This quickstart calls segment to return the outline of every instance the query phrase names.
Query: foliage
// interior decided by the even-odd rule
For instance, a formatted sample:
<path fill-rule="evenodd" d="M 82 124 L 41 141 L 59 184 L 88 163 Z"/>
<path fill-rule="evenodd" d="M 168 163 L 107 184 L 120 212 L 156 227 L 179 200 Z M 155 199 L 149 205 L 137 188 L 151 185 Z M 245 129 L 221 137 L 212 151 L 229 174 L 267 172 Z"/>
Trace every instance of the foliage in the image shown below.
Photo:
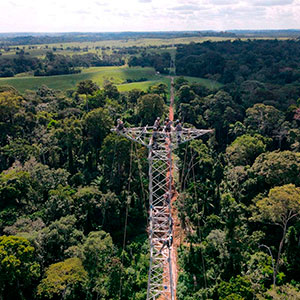
<path fill-rule="evenodd" d="M 40 266 L 35 258 L 35 251 L 27 239 L 15 236 L 8 236 L 4 235 L 0 237 L 0 267 L 1 271 L 0 280 L 0 293 L 2 299 L 23 299 L 23 297 L 30 294 L 30 289 L 32 282 L 38 278 L 40 274 Z"/>
<path fill-rule="evenodd" d="M 279 247 L 275 270 L 275 279 L 278 272 L 281 255 L 282 248 L 286 237 L 288 226 L 292 219 L 297 218 L 300 213 L 300 188 L 296 188 L 294 184 L 290 184 L 279 187 L 276 187 L 270 190 L 267 198 L 263 198 L 255 203 L 258 209 L 260 214 L 254 217 L 261 218 L 262 220 L 266 220 L 278 225 L 282 228 L 282 238 L 280 242 Z"/>
<path fill-rule="evenodd" d="M 108 234 L 103 231 L 96 232 L 90 232 L 87 238 L 82 247 L 83 263 L 84 267 L 88 270 L 89 280 L 88 287 L 89 293 L 89 297 L 93 297 L 96 295 L 97 298 L 106 298 L 116 296 L 117 292 L 117 285 L 119 281 L 120 271 L 121 264 L 118 258 L 114 257 L 115 251 L 113 243 L 111 238 Z"/>
<path fill-rule="evenodd" d="M 300 153 L 295 153 L 288 151 L 273 151 L 275 152 L 263 153 L 257 157 L 254 163 L 251 167 L 250 171 L 254 176 L 260 185 L 264 187 L 272 187 L 292 183 L 299 185 L 299 176 L 298 176 L 300 169 Z"/>
<path fill-rule="evenodd" d="M 142 125 L 149 124 L 153 124 L 157 117 L 162 117 L 165 111 L 164 101 L 163 100 L 159 95 L 155 94 L 149 94 L 147 95 L 142 96 L 138 99 L 137 108 L 137 114 L 141 121 L 142 120 Z"/>
<path fill-rule="evenodd" d="M 96 149 L 99 148 L 103 141 L 105 137 L 109 132 L 110 128 L 112 128 L 112 121 L 109 114 L 108 110 L 102 108 L 98 108 L 96 109 L 91 111 L 87 114 L 86 115 L 83 121 L 84 131 L 87 137 L 88 141 L 92 143 L 92 144 Z"/>
<path fill-rule="evenodd" d="M 265 291 L 266 287 L 271 285 L 272 281 L 273 273 L 274 272 L 272 262 L 272 258 L 270 255 L 263 252 L 256 252 L 250 256 L 250 258 L 247 263 L 247 269 L 244 275 L 249 279 L 251 283 L 251 287 L 254 292 L 254 294 L 258 294 Z"/>
<path fill-rule="evenodd" d="M 50 265 L 48 269 L 45 272 L 45 278 L 42 280 L 37 289 L 37 294 L 40 298 L 45 299 L 57 299 L 58 297 L 62 297 L 65 299 L 76 299 L 81 296 L 82 298 L 86 293 L 84 285 L 86 284 L 87 278 L 87 273 L 82 264 L 81 260 L 78 258 L 69 258 L 62 262 L 57 263 Z"/>
<path fill-rule="evenodd" d="M 226 148 L 226 154 L 231 165 L 251 165 L 254 161 L 256 157 L 260 154 L 265 152 L 267 147 L 266 143 L 270 142 L 269 140 L 260 135 L 257 134 L 253 136 L 248 135 L 244 135 L 237 137 L 231 145 Z"/>
<path fill-rule="evenodd" d="M 176 59 L 177 66 L 176 70 L 178 74 L 182 75 L 203 77 L 217 75 L 223 83 L 228 83 L 237 80 L 238 78 L 245 79 L 259 78 L 271 82 L 279 82 L 285 84 L 293 82 L 299 79 L 299 73 L 296 66 L 299 64 L 299 56 L 298 41 L 294 40 L 281 41 L 275 40 L 248 40 L 244 42 L 239 39 L 234 41 L 226 41 L 215 43 L 209 41 L 202 43 L 192 43 L 188 45 L 181 45 L 177 48 Z M 289 61 L 284 58 L 288 56 L 294 58 Z M 285 68 L 281 69 L 284 64 Z M 292 60 L 295 64 L 293 66 Z"/>
<path fill-rule="evenodd" d="M 140 66 L 144 67 L 149 66 L 153 67 L 159 72 L 163 73 L 167 73 L 170 65 L 170 53 L 166 52 L 165 52 L 161 54 L 152 54 L 142 53 L 140 57 L 134 56 L 130 57 L 128 64 L 130 66 Z"/>
<path fill-rule="evenodd" d="M 223 282 L 219 285 L 218 292 L 221 300 L 235 300 L 242 299 L 249 300 L 253 299 L 253 291 L 252 291 L 250 282 L 247 278 L 239 276 L 235 277 L 237 278 L 231 278 L 229 282 Z"/>
<path fill-rule="evenodd" d="M 55 54 L 51 51 L 47 51 L 43 59 L 31 56 L 22 49 L 14 59 L 8 56 L 0 58 L 0 77 L 13 77 L 14 75 L 31 71 L 36 76 L 48 76 L 79 73 L 82 71 L 77 67 L 86 67 L 109 66 L 119 66 L 124 64 L 124 60 L 118 55 L 111 55 L 103 59 L 101 59 L 96 53 L 89 53 L 81 55 L 74 55 L 72 56 L 59 54 Z"/>
<path fill-rule="evenodd" d="M 300 295 L 300 290 L 294 287 L 290 284 L 287 284 L 282 286 L 274 288 L 268 291 L 266 294 L 267 297 L 271 297 L 271 299 L 278 300 L 295 300 L 299 299 Z"/>
<path fill-rule="evenodd" d="M 88 95 L 89 94 L 91 95 L 99 89 L 99 87 L 91 80 L 84 80 L 86 81 L 82 81 L 77 84 L 77 93 L 80 94 L 84 94 Z"/>
<path fill-rule="evenodd" d="M 292 218 L 297 217 L 300 212 L 300 189 L 295 187 L 296 186 L 292 184 L 276 187 L 270 190 L 268 197 L 257 201 L 256 204 L 261 214 L 262 219 L 270 220 L 272 222 L 282 227 L 284 227 Z"/>
<path fill-rule="evenodd" d="M 272 106 L 261 104 L 256 104 L 252 107 L 247 109 L 245 123 L 248 128 L 257 132 L 264 135 L 270 136 L 274 135 L 275 132 L 281 124 L 283 120 L 283 113 L 278 110 Z"/>
<path fill-rule="evenodd" d="M 40 235 L 41 242 L 43 246 L 43 257 L 47 265 L 54 262 L 59 261 L 65 258 L 65 253 L 68 248 L 75 246 L 83 242 L 84 237 L 83 232 L 75 228 L 76 223 L 76 219 L 74 215 L 68 215 L 57 220 L 53 222 L 48 226 L 41 230 Z"/>

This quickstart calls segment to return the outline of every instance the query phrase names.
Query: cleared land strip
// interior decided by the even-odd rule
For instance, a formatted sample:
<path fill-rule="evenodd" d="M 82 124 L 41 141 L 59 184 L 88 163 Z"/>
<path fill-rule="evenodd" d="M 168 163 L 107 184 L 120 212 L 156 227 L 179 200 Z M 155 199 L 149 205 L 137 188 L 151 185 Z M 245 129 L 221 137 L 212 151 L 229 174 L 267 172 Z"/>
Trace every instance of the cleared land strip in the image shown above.
<path fill-rule="evenodd" d="M 83 80 L 90 79 L 96 82 L 99 86 L 103 86 L 105 81 L 110 81 L 117 85 L 120 91 L 127 91 L 136 88 L 146 91 L 149 86 L 157 84 L 160 82 L 166 83 L 168 86 L 170 81 L 166 76 L 158 75 L 153 68 L 148 68 L 136 67 L 132 68 L 126 67 L 92 67 L 94 68 L 83 69 L 82 73 L 76 74 L 51 76 L 39 77 L 30 76 L 7 78 L 0 78 L 0 85 L 11 85 L 21 92 L 28 90 L 35 90 L 44 84 L 50 88 L 64 91 L 68 89 L 72 89 L 76 87 L 76 84 Z M 197 82 L 205 86 L 210 89 L 219 89 L 223 84 L 211 80 L 193 77 L 184 77 L 191 82 Z M 132 80 L 132 83 L 126 83 L 127 80 Z M 144 81 L 138 81 L 142 79 L 148 79 Z"/>

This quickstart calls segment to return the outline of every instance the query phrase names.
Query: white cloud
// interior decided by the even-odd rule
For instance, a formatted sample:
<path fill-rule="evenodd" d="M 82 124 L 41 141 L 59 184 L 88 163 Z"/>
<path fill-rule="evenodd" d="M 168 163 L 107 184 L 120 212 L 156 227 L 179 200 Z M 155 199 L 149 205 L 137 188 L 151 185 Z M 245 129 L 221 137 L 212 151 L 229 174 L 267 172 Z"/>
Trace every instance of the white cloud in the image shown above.
<path fill-rule="evenodd" d="M 300 28 L 300 24 L 298 20 L 300 13 L 300 0 L 170 0 L 84 0 L 12 0 L 4 1 L 0 2 L 1 17 L 0 22 L 0 32 L 24 31 L 23 32 L 33 31 L 37 32 L 42 31 L 54 32 L 61 31 L 142 31 L 165 30 L 206 30 L 211 29 L 216 30 L 237 29 Z"/>
<path fill-rule="evenodd" d="M 95 4 L 99 6 L 106 6 L 109 4 L 106 2 L 100 1 L 96 1 Z"/>
<path fill-rule="evenodd" d="M 253 5 L 262 6 L 279 6 L 292 4 L 295 1 L 293 0 L 254 0 L 253 3 Z"/>
<path fill-rule="evenodd" d="M 239 3 L 239 0 L 207 0 L 208 3 L 214 5 L 231 5 Z"/>
<path fill-rule="evenodd" d="M 188 4 L 189 5 L 183 5 L 170 8 L 171 10 L 178 11 L 191 11 L 204 10 L 207 8 L 204 6 L 200 6 Z"/>

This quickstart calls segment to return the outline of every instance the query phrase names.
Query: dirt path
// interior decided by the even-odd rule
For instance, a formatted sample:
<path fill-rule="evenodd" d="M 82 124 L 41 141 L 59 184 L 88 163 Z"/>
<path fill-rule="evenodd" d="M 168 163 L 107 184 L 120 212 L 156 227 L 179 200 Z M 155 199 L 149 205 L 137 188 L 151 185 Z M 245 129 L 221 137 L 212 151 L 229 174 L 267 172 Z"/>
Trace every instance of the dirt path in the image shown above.
<path fill-rule="evenodd" d="M 169 115 L 169 119 L 172 121 L 174 121 L 174 112 L 173 108 L 174 104 L 174 79 L 175 78 L 171 77 L 171 83 L 170 96 L 170 100 Z"/>
<path fill-rule="evenodd" d="M 174 294 L 174 300 L 176 300 L 176 290 L 178 274 L 177 255 L 177 249 L 180 244 L 180 236 L 181 232 L 180 228 L 180 224 L 176 207 L 175 206 L 175 202 L 177 198 L 178 194 L 175 188 L 174 177 L 174 160 L 172 156 L 172 167 L 171 174 L 168 171 L 166 175 L 167 179 L 166 182 L 169 182 L 170 174 L 171 176 L 172 195 L 171 204 L 171 213 L 173 221 L 173 244 L 170 250 L 172 273 L 172 279 L 174 290 L 173 288 Z M 171 79 L 170 104 L 169 111 L 169 119 L 174 122 L 174 111 L 173 107 L 174 103 L 174 97 L 173 76 Z M 164 276 L 168 277 L 169 273 L 169 268 L 164 270 Z M 167 299 L 163 296 L 159 296 L 158 300 L 163 300 Z M 170 142 L 168 138 L 167 140 L 166 147 L 168 148 Z M 170 297 L 172 295 L 168 295 L 167 298 Z"/>
<path fill-rule="evenodd" d="M 175 202 L 177 198 L 178 194 L 175 188 L 174 177 L 174 160 L 172 157 L 172 188 L 173 190 L 171 202 L 172 212 L 171 210 L 173 221 L 173 245 L 171 251 L 171 255 L 173 279 L 174 291 L 174 299 L 176 300 L 176 289 L 178 276 L 177 253 L 177 249 L 180 245 L 180 223 L 177 210 L 175 206 Z M 174 122 L 174 88 L 173 84 L 174 79 L 172 76 L 171 81 L 170 101 L 169 114 L 169 119 Z"/>

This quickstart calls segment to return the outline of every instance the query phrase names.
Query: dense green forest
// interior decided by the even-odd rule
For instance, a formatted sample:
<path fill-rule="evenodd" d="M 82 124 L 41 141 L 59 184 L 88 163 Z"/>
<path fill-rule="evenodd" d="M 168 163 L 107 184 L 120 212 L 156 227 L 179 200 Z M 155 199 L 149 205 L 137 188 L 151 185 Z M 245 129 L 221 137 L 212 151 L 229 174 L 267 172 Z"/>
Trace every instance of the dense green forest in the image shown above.
<path fill-rule="evenodd" d="M 235 82 L 240 83 L 246 79 L 250 79 L 277 84 L 288 84 L 299 80 L 300 76 L 299 68 L 300 64 L 299 56 L 300 52 L 300 40 L 287 40 L 283 41 L 273 40 L 249 40 L 245 42 L 240 40 L 232 41 L 227 41 L 216 43 L 211 42 L 197 43 L 192 43 L 188 45 L 182 45 L 178 47 L 176 55 L 177 73 L 182 75 L 203 77 L 204 76 L 212 76 L 224 83 L 228 83 Z"/>
<path fill-rule="evenodd" d="M 149 262 L 147 232 L 148 171 L 147 150 L 110 131 L 116 124 L 117 118 L 122 118 L 126 127 L 152 124 L 157 116 L 167 117 L 168 93 L 166 84 L 157 84 L 145 92 L 135 89 L 121 94 L 109 81 L 101 88 L 88 79 L 65 93 L 43 86 L 35 91 L 27 91 L 22 94 L 8 85 L 0 88 L 0 299 L 145 299 Z M 214 128 L 214 134 L 181 146 L 175 153 L 178 158 L 177 206 L 182 229 L 183 240 L 179 249 L 179 277 L 177 287 L 177 300 L 216 299 L 300 299 L 300 175 L 300 154 L 299 41 L 245 41 L 193 44 L 178 47 L 176 56 L 177 70 L 180 74 L 198 76 L 217 79 L 226 84 L 219 90 L 209 90 L 196 82 L 191 84 L 183 77 L 177 77 L 175 81 L 177 118 L 183 121 L 185 127 Z M 188 62 L 192 63 L 194 70 L 188 67 Z"/>

